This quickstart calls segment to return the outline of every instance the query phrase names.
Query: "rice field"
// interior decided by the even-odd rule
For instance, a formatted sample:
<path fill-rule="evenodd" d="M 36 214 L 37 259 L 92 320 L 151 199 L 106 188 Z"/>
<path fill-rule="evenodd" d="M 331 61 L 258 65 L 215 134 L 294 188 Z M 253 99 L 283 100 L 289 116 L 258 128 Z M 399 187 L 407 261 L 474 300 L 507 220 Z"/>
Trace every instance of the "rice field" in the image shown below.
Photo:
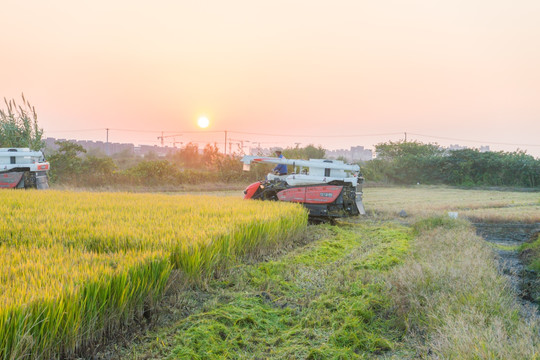
<path fill-rule="evenodd" d="M 242 258 L 253 256 L 291 240 L 305 229 L 308 214 L 301 206 L 272 202 L 247 202 L 233 197 L 183 196 L 149 194 L 17 191 L 2 192 L 2 203 L 0 207 L 0 359 L 39 358 L 48 359 L 68 356 L 134 320 L 163 294 L 172 271 L 176 271 L 185 282 L 201 282 Z"/>
<path fill-rule="evenodd" d="M 390 219 L 395 216 L 403 209 L 409 217 L 420 218 L 432 216 L 445 215 L 449 212 L 457 212 L 460 218 L 465 218 L 475 222 L 506 222 L 535 223 L 540 222 L 540 193 L 533 192 L 483 190 L 467 190 L 436 186 L 417 186 L 408 188 L 400 187 L 366 188 L 364 192 L 364 201 L 366 209 L 372 215 Z"/>

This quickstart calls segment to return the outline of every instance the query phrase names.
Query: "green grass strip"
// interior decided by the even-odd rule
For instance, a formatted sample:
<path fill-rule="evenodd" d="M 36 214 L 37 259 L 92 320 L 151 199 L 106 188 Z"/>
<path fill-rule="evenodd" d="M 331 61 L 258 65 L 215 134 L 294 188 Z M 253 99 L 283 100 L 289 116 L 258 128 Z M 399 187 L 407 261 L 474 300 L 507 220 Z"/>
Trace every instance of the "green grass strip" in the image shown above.
<path fill-rule="evenodd" d="M 318 359 L 346 359 L 363 358 L 391 351 L 400 351 L 400 340 L 403 332 L 392 313 L 392 304 L 386 295 L 387 289 L 383 280 L 389 269 L 401 262 L 407 253 L 412 235 L 410 230 L 402 226 L 371 224 L 351 226 L 324 226 L 320 228 L 320 239 L 304 248 L 294 252 L 280 260 L 240 268 L 236 275 L 211 285 L 216 288 L 216 298 L 210 301 L 207 307 L 155 335 L 153 339 L 124 357 L 140 357 L 176 359 L 226 359 L 249 358 L 280 359 L 295 358 Z"/>

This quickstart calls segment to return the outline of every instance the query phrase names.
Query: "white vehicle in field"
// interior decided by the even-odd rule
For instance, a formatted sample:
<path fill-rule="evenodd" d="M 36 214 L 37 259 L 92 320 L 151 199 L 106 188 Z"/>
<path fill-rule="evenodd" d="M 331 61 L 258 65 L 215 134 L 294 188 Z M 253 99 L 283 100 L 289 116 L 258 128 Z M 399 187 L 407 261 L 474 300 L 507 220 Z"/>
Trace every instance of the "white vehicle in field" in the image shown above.
<path fill-rule="evenodd" d="M 249 171 L 251 163 L 284 164 L 292 167 L 293 173 L 285 175 L 268 174 L 266 179 L 252 184 L 244 191 L 244 199 L 287 201 L 303 204 L 309 211 L 309 216 L 313 219 L 327 219 L 354 216 L 365 213 L 362 201 L 362 188 L 363 178 L 360 173 L 360 166 L 353 164 L 347 164 L 337 160 L 315 159 L 306 160 L 253 156 L 243 156 L 244 171 Z"/>
<path fill-rule="evenodd" d="M 45 189 L 49 188 L 47 172 L 50 168 L 49 164 L 45 159 L 43 152 L 39 151 L 32 151 L 28 148 L 0 148 L 0 188 L 28 188 Z"/>

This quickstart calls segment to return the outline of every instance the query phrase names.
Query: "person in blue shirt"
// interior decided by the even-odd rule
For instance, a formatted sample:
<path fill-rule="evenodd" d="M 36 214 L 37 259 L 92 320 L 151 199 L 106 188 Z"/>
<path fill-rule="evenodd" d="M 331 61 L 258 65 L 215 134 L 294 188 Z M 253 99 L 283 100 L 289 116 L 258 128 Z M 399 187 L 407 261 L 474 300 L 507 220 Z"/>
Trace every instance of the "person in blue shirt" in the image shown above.
<path fill-rule="evenodd" d="M 283 164 L 278 164 L 273 170 L 275 174 L 280 175 L 287 175 L 287 165 Z M 275 153 L 278 158 L 285 159 L 280 149 L 276 149 Z"/>

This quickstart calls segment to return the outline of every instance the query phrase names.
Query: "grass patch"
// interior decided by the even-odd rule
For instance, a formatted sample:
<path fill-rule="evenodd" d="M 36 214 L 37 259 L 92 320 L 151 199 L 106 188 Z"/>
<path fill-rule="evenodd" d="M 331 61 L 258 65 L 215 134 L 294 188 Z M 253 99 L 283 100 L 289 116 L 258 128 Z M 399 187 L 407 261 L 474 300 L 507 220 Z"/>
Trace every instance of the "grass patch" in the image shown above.
<path fill-rule="evenodd" d="M 210 284 L 214 294 L 201 310 L 156 334 L 149 335 L 148 340 L 124 356 L 130 358 L 203 359 L 252 358 L 277 359 L 297 358 L 312 359 L 355 359 L 408 351 L 401 347 L 401 339 L 404 334 L 393 311 L 393 304 L 388 296 L 385 279 L 389 269 L 402 262 L 409 250 L 409 243 L 412 237 L 410 229 L 396 225 L 365 224 L 359 225 L 319 226 L 320 239 L 302 249 L 294 251 L 280 260 L 240 267 L 228 279 Z"/>
<path fill-rule="evenodd" d="M 415 226 L 419 231 L 412 251 L 414 256 L 393 272 L 391 293 L 398 310 L 399 318 L 403 320 L 403 326 L 407 329 L 408 339 L 418 350 L 421 357 L 451 359 L 538 359 L 540 352 L 539 323 L 537 318 L 523 319 L 520 313 L 521 307 L 507 281 L 498 271 L 495 257 L 491 248 L 467 226 L 457 226 L 435 219 L 421 221 Z"/>
<path fill-rule="evenodd" d="M 540 233 L 537 233 L 535 237 L 531 241 L 521 245 L 520 249 L 520 255 L 523 260 L 528 266 L 532 270 L 536 272 L 540 272 Z"/>
<path fill-rule="evenodd" d="M 418 221 L 413 224 L 413 228 L 416 234 L 440 228 L 448 230 L 462 228 L 467 228 L 471 225 L 469 223 L 463 220 L 453 219 L 447 216 L 434 216 L 428 218 L 422 219 Z"/>
<path fill-rule="evenodd" d="M 505 251 L 510 251 L 515 252 L 513 251 L 518 251 L 521 249 L 521 245 L 506 245 L 494 243 L 489 243 L 488 241 L 488 245 L 495 249 Z"/>

